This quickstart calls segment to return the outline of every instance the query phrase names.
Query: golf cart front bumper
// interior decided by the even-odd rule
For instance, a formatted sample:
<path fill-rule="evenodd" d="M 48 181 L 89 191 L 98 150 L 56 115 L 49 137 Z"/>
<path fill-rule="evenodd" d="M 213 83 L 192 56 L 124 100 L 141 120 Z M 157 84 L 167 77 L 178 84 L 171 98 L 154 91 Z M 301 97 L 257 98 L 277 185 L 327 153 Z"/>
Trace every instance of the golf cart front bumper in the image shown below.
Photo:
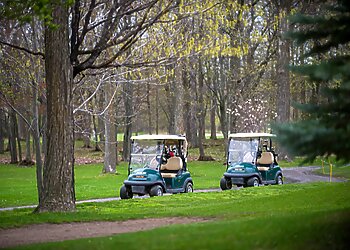
<path fill-rule="evenodd" d="M 224 177 L 227 179 L 231 179 L 232 184 L 237 185 L 244 185 L 246 181 L 247 180 L 252 177 L 257 177 L 259 178 L 256 174 L 252 173 L 224 173 Z"/>
<path fill-rule="evenodd" d="M 157 184 L 158 185 L 164 186 L 162 182 L 158 181 L 131 181 L 125 180 L 127 181 L 124 181 L 125 186 L 153 186 Z"/>

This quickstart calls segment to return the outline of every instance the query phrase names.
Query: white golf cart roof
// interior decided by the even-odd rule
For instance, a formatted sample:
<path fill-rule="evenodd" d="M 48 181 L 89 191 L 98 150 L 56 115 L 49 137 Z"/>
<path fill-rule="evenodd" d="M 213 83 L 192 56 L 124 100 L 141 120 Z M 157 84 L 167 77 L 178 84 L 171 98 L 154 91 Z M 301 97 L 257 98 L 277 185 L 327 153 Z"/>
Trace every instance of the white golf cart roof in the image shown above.
<path fill-rule="evenodd" d="M 186 137 L 182 135 L 163 135 L 157 134 L 159 135 L 141 135 L 133 136 L 132 135 L 131 140 L 182 140 L 186 141 Z"/>
<path fill-rule="evenodd" d="M 276 135 L 275 134 L 265 133 L 233 133 L 235 134 L 231 134 L 230 133 L 229 138 L 267 138 L 276 137 Z"/>

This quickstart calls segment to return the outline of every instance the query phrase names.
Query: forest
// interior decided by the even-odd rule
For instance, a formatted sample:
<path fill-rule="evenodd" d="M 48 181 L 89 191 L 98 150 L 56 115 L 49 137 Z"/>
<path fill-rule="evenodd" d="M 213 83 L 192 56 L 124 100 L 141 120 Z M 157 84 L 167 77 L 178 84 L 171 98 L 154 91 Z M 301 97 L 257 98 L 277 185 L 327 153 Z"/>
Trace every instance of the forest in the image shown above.
<path fill-rule="evenodd" d="M 131 134 L 186 134 L 190 147 L 199 149 L 199 160 L 207 160 L 211 157 L 205 153 L 204 138 L 228 138 L 228 134 L 235 132 L 273 132 L 272 124 L 299 121 L 307 117 L 306 113 L 296 108 L 294 104 L 320 104 L 329 100 L 322 93 L 322 84 L 318 81 L 312 81 L 294 71 L 290 71 L 291 66 L 316 63 L 338 54 L 344 54 L 349 50 L 348 46 L 331 48 L 323 55 L 302 56 L 318 45 L 317 41 L 298 44 L 287 34 L 291 31 L 303 31 L 304 27 L 289 18 L 296 13 L 311 16 L 327 13 L 328 9 L 322 7 L 325 2 L 332 3 L 336 1 L 260 0 L 228 0 L 224 1 L 208 0 L 197 1 L 187 0 L 94 0 L 54 1 L 30 0 L 23 3 L 19 1 L 0 1 L 0 154 L 10 150 L 11 163 L 28 164 L 34 161 L 37 169 L 39 205 L 37 211 L 70 210 L 75 208 L 74 179 L 74 140 L 82 140 L 85 147 L 104 151 L 104 173 L 115 173 L 118 161 L 128 161 Z M 54 181 L 58 172 L 62 174 L 60 181 Z"/>

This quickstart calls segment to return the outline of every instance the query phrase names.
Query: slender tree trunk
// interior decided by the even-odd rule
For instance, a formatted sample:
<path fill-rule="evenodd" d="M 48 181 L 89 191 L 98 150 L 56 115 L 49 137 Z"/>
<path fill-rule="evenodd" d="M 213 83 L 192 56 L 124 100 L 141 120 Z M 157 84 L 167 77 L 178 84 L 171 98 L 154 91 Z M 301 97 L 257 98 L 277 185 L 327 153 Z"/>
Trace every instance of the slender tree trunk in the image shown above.
<path fill-rule="evenodd" d="M 290 61 L 290 42 L 283 38 L 283 34 L 288 31 L 288 22 L 287 17 L 289 13 L 290 7 L 290 0 L 284 2 L 279 10 L 280 21 L 279 34 L 278 48 L 277 65 L 276 69 L 277 69 L 276 79 L 277 85 L 277 121 L 280 123 L 284 123 L 289 121 L 290 117 L 290 82 L 288 66 Z M 286 151 L 282 146 L 279 150 L 281 159 L 287 157 Z"/>
<path fill-rule="evenodd" d="M 101 150 L 98 144 L 98 135 L 97 126 L 96 117 L 97 116 L 93 115 L 92 120 L 93 120 L 93 124 L 94 138 L 95 147 L 95 151 L 101 151 Z"/>
<path fill-rule="evenodd" d="M 155 109 L 156 115 L 156 134 L 159 134 L 159 92 L 157 87 L 156 89 L 156 102 L 155 106 L 156 105 Z"/>
<path fill-rule="evenodd" d="M 83 140 L 84 144 L 83 147 L 86 148 L 91 148 L 90 142 L 91 143 L 90 139 L 91 131 L 91 118 L 90 114 L 86 113 L 84 114 L 83 115 L 83 122 L 82 126 L 84 130 L 83 133 Z"/>
<path fill-rule="evenodd" d="M 116 140 L 115 121 L 114 116 L 115 112 L 114 101 L 110 99 L 114 98 L 113 97 L 113 92 L 112 85 L 109 81 L 106 85 L 104 93 L 105 93 L 105 106 L 109 105 L 105 113 L 105 147 L 104 162 L 104 166 L 102 172 L 105 173 L 115 173 L 116 171 Z"/>
<path fill-rule="evenodd" d="M 68 7 L 63 5 L 57 5 L 53 7 L 52 18 L 58 28 L 52 29 L 45 28 L 45 63 L 47 90 L 47 147 L 43 175 L 43 192 L 38 206 L 35 212 L 56 211 L 75 211 L 74 167 L 74 142 L 73 105 L 72 100 L 73 94 L 72 90 L 73 80 L 73 72 L 69 57 L 69 41 L 68 20 L 69 16 Z"/>
<path fill-rule="evenodd" d="M 32 160 L 31 149 L 31 138 L 30 133 L 31 132 L 27 131 L 26 136 L 26 148 L 25 159 L 24 161 L 29 164 Z"/>
<path fill-rule="evenodd" d="M 0 154 L 4 154 L 5 148 L 4 142 L 5 136 L 5 129 L 6 125 L 5 120 L 5 114 L 3 108 L 0 108 Z"/>
<path fill-rule="evenodd" d="M 147 95 L 146 100 L 147 106 L 148 122 L 148 133 L 151 134 L 152 134 L 152 112 L 151 108 L 150 93 L 150 84 L 147 84 Z"/>
<path fill-rule="evenodd" d="M 105 138 L 105 134 L 104 129 L 105 128 L 104 121 L 102 116 L 98 116 L 98 127 L 97 125 L 98 130 L 98 134 L 101 142 L 104 142 Z M 103 110 L 104 104 L 104 91 L 103 88 L 100 92 L 99 96 L 95 99 L 97 99 L 97 104 L 99 108 L 99 110 Z"/>
<path fill-rule="evenodd" d="M 132 124 L 133 108 L 133 104 L 132 100 L 134 89 L 133 91 L 133 86 L 131 82 L 128 82 L 123 85 L 124 92 L 123 93 L 124 104 L 125 110 L 125 128 L 124 132 L 123 151 L 123 161 L 128 161 L 130 156 L 130 142 L 131 144 L 130 138 L 132 134 Z M 130 80 L 130 75 L 129 78 Z"/>
<path fill-rule="evenodd" d="M 15 110 L 14 112 L 11 108 L 9 116 L 9 143 L 11 159 L 10 162 L 11 164 L 18 163 L 18 159 L 16 143 L 16 117 Z"/>
<path fill-rule="evenodd" d="M 216 127 L 216 101 L 213 97 L 211 101 L 210 116 L 210 122 L 211 134 L 210 138 L 216 140 L 217 140 L 217 137 L 216 132 L 217 134 Z"/>
<path fill-rule="evenodd" d="M 205 117 L 204 96 L 203 98 L 204 86 L 204 78 L 202 68 L 202 64 L 200 59 L 198 59 L 198 90 L 197 88 L 198 100 L 197 118 L 198 122 L 198 136 L 199 156 L 199 160 L 202 160 L 206 158 L 205 155 L 203 141 L 202 135 L 205 133 L 205 122 L 204 124 Z"/>
<path fill-rule="evenodd" d="M 19 129 L 17 119 L 15 115 L 15 133 L 17 141 L 18 148 L 18 152 L 19 162 L 22 162 L 22 152 L 21 141 L 19 133 Z"/>

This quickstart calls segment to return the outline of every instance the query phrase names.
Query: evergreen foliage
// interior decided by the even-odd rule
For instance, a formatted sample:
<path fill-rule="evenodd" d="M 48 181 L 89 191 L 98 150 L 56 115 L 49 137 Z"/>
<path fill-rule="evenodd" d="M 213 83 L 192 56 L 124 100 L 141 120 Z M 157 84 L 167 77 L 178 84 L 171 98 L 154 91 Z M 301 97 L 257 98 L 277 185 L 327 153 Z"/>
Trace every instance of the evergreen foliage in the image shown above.
<path fill-rule="evenodd" d="M 308 160 L 312 160 L 318 156 L 329 156 L 334 154 L 339 160 L 350 160 L 350 55 L 349 51 L 350 31 L 350 2 L 345 0 L 339 0 L 332 6 L 327 6 L 327 14 L 312 17 L 299 14 L 292 17 L 292 21 L 305 27 L 304 31 L 292 32 L 286 35 L 291 38 L 299 44 L 304 44 L 306 47 L 312 44 L 312 48 L 304 55 L 305 62 L 315 62 L 315 59 L 323 58 L 316 63 L 292 67 L 291 70 L 299 74 L 307 76 L 310 81 L 319 83 L 323 85 L 322 92 L 323 102 L 317 104 L 295 105 L 301 110 L 309 114 L 305 120 L 287 124 L 281 124 L 274 126 L 281 145 L 285 146 L 292 154 L 306 156 Z"/>

